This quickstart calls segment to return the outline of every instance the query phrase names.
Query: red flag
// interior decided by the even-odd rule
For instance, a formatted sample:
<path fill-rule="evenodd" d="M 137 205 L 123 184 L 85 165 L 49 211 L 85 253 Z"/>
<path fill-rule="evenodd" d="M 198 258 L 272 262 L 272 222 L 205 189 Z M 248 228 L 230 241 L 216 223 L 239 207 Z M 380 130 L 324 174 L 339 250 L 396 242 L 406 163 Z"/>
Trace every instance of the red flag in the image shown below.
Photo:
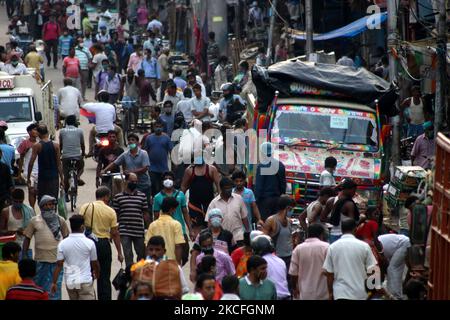
<path fill-rule="evenodd" d="M 195 48 L 195 52 L 196 64 L 199 66 L 201 63 L 201 57 L 202 53 L 203 41 L 201 31 L 198 25 L 197 18 L 194 14 L 193 21 L 194 19 L 194 34 L 196 42 Z"/>

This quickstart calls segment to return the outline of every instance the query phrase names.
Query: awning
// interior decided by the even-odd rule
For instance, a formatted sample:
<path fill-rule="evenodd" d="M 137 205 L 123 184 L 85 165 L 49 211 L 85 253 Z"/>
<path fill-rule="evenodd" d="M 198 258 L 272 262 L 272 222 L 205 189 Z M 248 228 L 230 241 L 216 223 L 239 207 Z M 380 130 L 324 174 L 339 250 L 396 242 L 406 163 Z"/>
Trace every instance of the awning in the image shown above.
<path fill-rule="evenodd" d="M 321 34 L 313 34 L 313 41 L 320 41 L 332 39 L 342 37 L 353 37 L 369 29 L 378 29 L 383 22 L 387 20 L 387 12 L 382 12 L 363 17 L 345 26 L 329 32 Z M 305 32 L 300 31 L 293 31 L 295 32 L 290 32 L 292 37 L 297 40 L 306 40 L 306 36 Z"/>

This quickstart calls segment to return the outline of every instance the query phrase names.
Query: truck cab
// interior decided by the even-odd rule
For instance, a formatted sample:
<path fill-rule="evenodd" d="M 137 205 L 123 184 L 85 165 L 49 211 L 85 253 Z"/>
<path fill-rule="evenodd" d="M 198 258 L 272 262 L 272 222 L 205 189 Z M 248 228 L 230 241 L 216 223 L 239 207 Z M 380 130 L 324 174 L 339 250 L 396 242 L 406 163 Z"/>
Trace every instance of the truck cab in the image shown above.
<path fill-rule="evenodd" d="M 273 118 L 268 129 L 268 140 L 278 147 L 273 155 L 286 166 L 287 193 L 294 197 L 300 209 L 305 208 L 308 204 L 316 199 L 320 189 L 319 181 L 321 173 L 324 169 L 324 162 L 327 157 L 331 156 L 337 159 L 338 164 L 334 175 L 337 181 L 350 176 L 359 186 L 358 193 L 371 204 L 375 204 L 380 200 L 381 190 L 382 146 L 376 111 L 363 104 L 354 103 L 319 97 L 314 97 L 277 99 L 275 112 L 269 117 Z"/>
<path fill-rule="evenodd" d="M 320 188 L 320 175 L 324 168 L 325 159 L 331 156 L 337 159 L 337 167 L 334 174 L 337 183 L 344 178 L 352 178 L 358 185 L 357 196 L 355 201 L 363 212 L 366 205 L 376 205 L 381 203 L 386 157 L 383 150 L 382 117 L 393 116 L 397 113 L 394 103 L 397 96 L 394 88 L 391 84 L 362 68 L 358 69 L 331 64 L 303 62 L 295 58 L 263 68 L 254 66 L 252 70 L 252 79 L 257 91 L 257 98 L 247 94 L 247 119 L 256 130 L 265 132 L 265 140 L 270 142 L 275 146 L 274 155 L 285 166 L 287 186 L 286 190 L 296 201 L 295 213 L 300 213 L 313 201 L 317 199 Z M 252 177 L 255 173 L 254 165 L 248 166 L 250 186 L 253 182 Z"/>
<path fill-rule="evenodd" d="M 16 159 L 18 159 L 17 147 L 20 145 L 21 141 L 28 138 L 28 134 L 26 129 L 31 123 L 42 122 L 48 126 L 51 138 L 54 138 L 55 134 L 54 115 L 53 100 L 50 81 L 41 86 L 32 75 L 11 76 L 4 73 L 0 73 L 0 120 L 6 121 L 8 125 L 8 129 L 7 134 L 11 143 L 16 148 Z"/>

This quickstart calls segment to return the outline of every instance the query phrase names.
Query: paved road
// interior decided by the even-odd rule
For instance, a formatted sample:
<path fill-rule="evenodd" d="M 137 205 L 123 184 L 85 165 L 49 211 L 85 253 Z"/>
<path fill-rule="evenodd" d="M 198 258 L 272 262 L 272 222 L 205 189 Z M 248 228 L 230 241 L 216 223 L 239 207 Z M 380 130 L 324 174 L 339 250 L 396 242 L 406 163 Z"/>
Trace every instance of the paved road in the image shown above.
<path fill-rule="evenodd" d="M 95 177 L 96 163 L 90 158 L 85 160 L 85 170 L 82 178 L 86 183 L 84 187 L 79 187 L 78 204 L 79 209 L 83 203 L 95 200 Z M 63 78 L 61 65 L 61 61 L 59 61 L 56 70 L 52 66 L 45 69 L 45 73 L 46 81 L 51 80 L 53 84 L 53 91 L 56 92 L 59 88 L 63 87 Z M 112 245 L 113 264 L 112 265 L 111 278 L 112 280 L 119 270 L 121 266 L 117 258 L 117 252 L 115 246 Z M 0 7 L 0 30 L 7 30 L 8 25 L 8 21 L 5 7 Z M 87 147 L 88 145 L 89 130 L 93 126 L 83 117 L 81 117 L 81 127 L 85 134 L 85 141 Z M 3 45 L 9 41 L 8 36 L 2 32 L 0 35 L 0 44 Z M 94 90 L 88 89 L 86 96 L 89 102 L 94 100 Z M 189 280 L 189 275 L 188 264 L 186 264 L 185 268 L 183 268 L 186 278 L 191 285 L 192 285 Z M 63 299 L 68 300 L 67 290 L 63 289 Z M 113 299 L 117 299 L 117 291 L 113 289 Z"/>

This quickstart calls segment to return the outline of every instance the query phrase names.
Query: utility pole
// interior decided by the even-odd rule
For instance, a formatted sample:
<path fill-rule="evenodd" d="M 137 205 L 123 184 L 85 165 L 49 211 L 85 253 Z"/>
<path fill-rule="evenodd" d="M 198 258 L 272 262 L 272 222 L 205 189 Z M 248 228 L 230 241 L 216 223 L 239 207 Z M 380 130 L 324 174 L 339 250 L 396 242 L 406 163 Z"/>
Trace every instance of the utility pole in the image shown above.
<path fill-rule="evenodd" d="M 398 0 L 387 0 L 387 8 L 388 20 L 387 24 L 388 32 L 387 40 L 389 53 L 389 82 L 396 80 L 397 72 L 396 61 L 391 49 L 396 49 L 398 45 L 397 15 L 398 6 L 397 6 Z M 393 127 L 392 142 L 392 148 L 391 152 L 392 160 L 394 166 L 400 164 L 400 116 L 398 115 L 391 118 L 391 123 Z M 398 107 L 398 101 L 397 104 Z"/>
<path fill-rule="evenodd" d="M 274 31 L 275 18 L 276 12 L 275 14 L 277 4 L 277 0 L 272 0 L 270 25 L 269 32 L 268 40 L 267 55 L 267 60 L 269 64 L 272 58 L 273 35 Z"/>
<path fill-rule="evenodd" d="M 437 39 L 437 44 L 436 48 L 437 60 L 436 86 L 435 109 L 435 118 L 434 120 L 435 136 L 437 136 L 437 132 L 441 131 L 446 123 L 448 125 L 448 117 L 450 113 L 446 105 L 447 101 L 446 92 L 448 84 L 447 83 L 447 75 L 446 71 L 447 63 L 446 59 L 447 49 L 447 36 L 446 32 L 447 30 L 446 19 L 447 15 L 446 10 L 446 0 L 437 0 L 438 18 L 436 19 Z"/>
<path fill-rule="evenodd" d="M 305 49 L 307 58 L 309 61 L 309 56 L 314 52 L 313 39 L 313 9 L 312 0 L 306 0 L 305 3 L 305 7 L 306 37 L 306 45 Z"/>

